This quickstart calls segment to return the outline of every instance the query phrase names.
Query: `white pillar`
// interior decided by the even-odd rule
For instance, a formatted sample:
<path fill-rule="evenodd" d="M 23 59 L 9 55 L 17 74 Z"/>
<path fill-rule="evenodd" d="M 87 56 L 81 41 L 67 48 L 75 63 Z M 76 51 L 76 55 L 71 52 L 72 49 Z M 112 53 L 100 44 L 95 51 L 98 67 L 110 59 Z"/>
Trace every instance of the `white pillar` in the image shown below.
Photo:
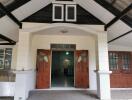
<path fill-rule="evenodd" d="M 97 92 L 98 96 L 100 99 L 101 100 L 111 100 L 111 96 L 110 85 L 110 74 L 111 72 L 109 70 L 108 53 L 108 49 L 107 38 L 107 33 L 99 33 L 97 37 L 97 47 L 98 51 L 97 49 L 98 58 L 96 59 L 98 59 L 97 63 L 98 61 L 97 76 Z"/>
<path fill-rule="evenodd" d="M 20 29 L 19 34 L 19 39 L 17 53 L 17 68 L 15 69 L 20 70 L 27 70 L 32 69 L 30 65 L 31 55 L 30 57 L 31 53 L 30 55 L 31 51 L 30 52 L 31 48 L 30 50 L 31 46 L 31 33 L 27 32 L 22 32 Z"/>
<path fill-rule="evenodd" d="M 20 29 L 19 35 L 19 39 L 17 51 L 17 61 L 16 66 L 17 64 L 16 68 L 17 72 L 16 70 L 16 76 L 15 91 L 15 95 L 14 100 L 26 100 L 28 96 L 29 91 L 35 88 L 35 72 L 32 67 L 31 64 L 31 55 L 30 57 L 31 53 L 31 33 L 26 32 L 22 32 Z"/>

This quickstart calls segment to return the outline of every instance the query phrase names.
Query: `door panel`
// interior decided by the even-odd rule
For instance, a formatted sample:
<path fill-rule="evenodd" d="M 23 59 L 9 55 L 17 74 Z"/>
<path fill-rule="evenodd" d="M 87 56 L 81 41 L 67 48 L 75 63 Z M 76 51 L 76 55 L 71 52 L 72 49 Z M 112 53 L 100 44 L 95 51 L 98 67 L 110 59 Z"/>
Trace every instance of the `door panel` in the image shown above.
<path fill-rule="evenodd" d="M 50 86 L 50 59 L 51 51 L 49 50 L 45 50 L 39 49 L 37 52 L 37 77 L 36 88 L 39 89 L 43 89 L 51 87 Z"/>
<path fill-rule="evenodd" d="M 111 88 L 132 88 L 132 54 L 131 52 L 121 51 L 109 51 L 109 61 L 110 61 L 109 63 L 110 69 L 112 72 L 112 74 L 110 76 L 110 82 Z M 114 66 L 115 65 L 117 66 Z"/>
<path fill-rule="evenodd" d="M 76 51 L 76 59 L 75 74 L 75 87 L 78 88 L 88 88 L 89 86 L 89 71 L 88 67 L 89 69 L 88 64 L 89 66 L 88 59 L 88 51 L 86 50 L 80 50 Z"/>

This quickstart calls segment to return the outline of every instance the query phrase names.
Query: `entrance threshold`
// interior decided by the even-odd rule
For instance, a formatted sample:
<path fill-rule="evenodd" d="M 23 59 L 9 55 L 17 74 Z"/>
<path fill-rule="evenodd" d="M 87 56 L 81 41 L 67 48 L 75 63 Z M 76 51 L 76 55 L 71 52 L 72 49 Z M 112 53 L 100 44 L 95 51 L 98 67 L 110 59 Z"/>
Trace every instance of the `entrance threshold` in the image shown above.
<path fill-rule="evenodd" d="M 47 90 L 45 91 L 50 90 L 89 90 L 89 88 L 80 88 L 68 87 L 51 87 L 53 88 L 45 89 L 35 89 L 32 91 L 40 91 L 43 90 L 41 91 Z"/>

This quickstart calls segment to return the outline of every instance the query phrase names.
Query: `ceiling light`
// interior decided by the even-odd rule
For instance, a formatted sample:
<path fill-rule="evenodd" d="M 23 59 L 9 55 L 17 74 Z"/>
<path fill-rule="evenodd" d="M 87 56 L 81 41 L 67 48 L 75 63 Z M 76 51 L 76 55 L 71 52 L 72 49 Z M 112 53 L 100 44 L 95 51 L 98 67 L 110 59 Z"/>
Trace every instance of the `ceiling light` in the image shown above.
<path fill-rule="evenodd" d="M 66 55 L 69 55 L 69 52 L 67 50 Z"/>
<path fill-rule="evenodd" d="M 64 29 L 60 31 L 60 32 L 64 34 L 69 32 L 67 31 L 69 30 Z"/>

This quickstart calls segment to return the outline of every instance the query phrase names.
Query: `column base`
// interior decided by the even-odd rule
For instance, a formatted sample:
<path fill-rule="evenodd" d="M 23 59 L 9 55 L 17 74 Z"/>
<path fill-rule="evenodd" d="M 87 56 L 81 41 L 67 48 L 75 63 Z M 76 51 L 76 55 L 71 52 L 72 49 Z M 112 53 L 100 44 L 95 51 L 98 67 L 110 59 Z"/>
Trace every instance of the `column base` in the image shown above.
<path fill-rule="evenodd" d="M 15 71 L 16 75 L 15 91 L 15 93 L 14 100 L 27 100 L 29 92 L 29 91 L 34 89 L 35 87 L 35 80 L 36 74 L 34 73 L 37 73 L 33 70 L 29 70 L 25 71 Z"/>
<path fill-rule="evenodd" d="M 99 70 L 100 71 L 96 71 L 97 79 L 97 95 L 100 99 L 101 100 L 111 100 L 111 96 L 110 83 L 110 75 L 112 72 L 113 71 L 109 71 Z"/>

